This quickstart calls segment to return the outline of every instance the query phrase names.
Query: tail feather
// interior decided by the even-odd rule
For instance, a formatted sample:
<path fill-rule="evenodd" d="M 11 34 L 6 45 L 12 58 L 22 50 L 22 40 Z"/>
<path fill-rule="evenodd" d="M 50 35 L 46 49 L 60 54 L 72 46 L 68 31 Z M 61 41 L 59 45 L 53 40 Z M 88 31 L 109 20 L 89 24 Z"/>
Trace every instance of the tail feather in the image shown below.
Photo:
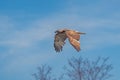
<path fill-rule="evenodd" d="M 78 32 L 78 34 L 87 34 L 83 32 L 82 32 Z"/>

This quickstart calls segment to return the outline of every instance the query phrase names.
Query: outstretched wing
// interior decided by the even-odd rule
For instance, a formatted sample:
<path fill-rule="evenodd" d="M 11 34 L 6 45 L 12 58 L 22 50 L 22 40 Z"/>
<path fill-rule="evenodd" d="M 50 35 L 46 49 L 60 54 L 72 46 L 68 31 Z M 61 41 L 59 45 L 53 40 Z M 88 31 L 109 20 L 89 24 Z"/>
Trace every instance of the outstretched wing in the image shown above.
<path fill-rule="evenodd" d="M 62 51 L 63 46 L 65 43 L 65 41 L 67 37 L 65 33 L 66 32 L 60 32 L 62 33 L 58 33 L 55 35 L 54 44 L 55 51 L 58 52 Z"/>
<path fill-rule="evenodd" d="M 69 36 L 68 38 L 71 45 L 78 51 L 80 51 L 80 42 L 77 40 Z"/>
<path fill-rule="evenodd" d="M 71 31 L 66 31 L 66 34 L 71 45 L 78 51 L 80 51 L 80 44 L 79 40 L 80 38 L 80 34 L 77 32 L 70 30 Z"/>
<path fill-rule="evenodd" d="M 69 36 L 77 40 L 81 39 L 80 38 L 80 36 L 79 32 L 77 32 L 73 30 L 68 30 L 70 31 L 66 31 L 67 36 Z"/>

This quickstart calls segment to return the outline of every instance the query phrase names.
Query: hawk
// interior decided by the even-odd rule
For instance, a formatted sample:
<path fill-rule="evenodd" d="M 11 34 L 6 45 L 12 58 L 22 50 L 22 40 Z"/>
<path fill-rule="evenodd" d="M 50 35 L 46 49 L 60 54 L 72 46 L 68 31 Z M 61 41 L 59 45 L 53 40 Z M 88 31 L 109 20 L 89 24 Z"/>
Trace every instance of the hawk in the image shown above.
<path fill-rule="evenodd" d="M 76 30 L 64 29 L 58 29 L 60 30 L 56 30 L 55 33 L 56 33 L 54 39 L 54 47 L 56 52 L 61 52 L 63 47 L 65 43 L 65 39 L 66 41 L 67 37 L 69 41 L 72 46 L 79 52 L 80 50 L 80 41 L 79 43 L 80 36 L 81 34 L 85 34 L 86 33 L 75 31 Z"/>

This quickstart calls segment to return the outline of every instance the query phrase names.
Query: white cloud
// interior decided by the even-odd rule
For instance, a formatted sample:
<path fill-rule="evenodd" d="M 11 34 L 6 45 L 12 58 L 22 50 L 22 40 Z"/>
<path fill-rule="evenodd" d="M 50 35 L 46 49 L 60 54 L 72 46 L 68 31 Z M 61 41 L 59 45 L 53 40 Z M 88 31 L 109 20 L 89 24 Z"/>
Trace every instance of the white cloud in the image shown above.
<path fill-rule="evenodd" d="M 32 48 L 36 48 L 36 45 L 33 45 L 39 43 L 43 45 L 42 43 L 46 40 L 50 40 L 54 38 L 54 31 L 57 29 L 61 28 L 65 28 L 65 27 L 77 30 L 77 31 L 86 32 L 86 35 L 81 37 L 82 47 L 82 49 L 93 50 L 97 48 L 103 47 L 103 46 L 120 44 L 120 35 L 119 31 L 117 34 L 115 30 L 118 30 L 120 25 L 119 20 L 115 19 L 97 18 L 94 17 L 94 18 L 82 16 L 77 13 L 67 14 L 69 13 L 65 11 L 65 13 L 61 13 L 53 15 L 49 17 L 43 19 L 39 19 L 35 20 L 27 25 L 27 28 L 25 25 L 23 30 L 20 30 L 16 29 L 15 25 L 14 20 L 10 19 L 10 17 L 4 18 L 3 22 L 1 17 L 0 23 L 4 23 L 2 24 L 0 24 L 0 26 L 2 25 L 0 32 L 1 31 L 5 32 L 1 34 L 3 34 L 4 35 L 0 35 L 1 40 L 0 41 L 0 46 L 4 46 L 9 47 L 8 51 L 6 51 L 3 55 L 1 54 L 3 56 L 2 60 L 12 59 L 11 58 L 11 56 L 14 56 L 13 59 L 8 61 L 10 63 L 6 63 L 5 67 L 3 68 L 7 71 L 15 70 L 16 71 L 15 67 L 22 68 L 24 68 L 30 66 L 35 66 L 38 64 L 40 64 L 49 60 L 53 58 L 55 56 L 53 55 L 49 56 L 50 51 L 48 50 L 46 50 L 45 54 L 41 54 L 43 52 L 45 52 L 41 49 L 40 53 L 36 51 L 34 55 L 33 53 L 36 49 L 35 50 Z M 47 46 L 48 46 L 48 44 L 44 44 Z M 54 46 L 49 46 L 52 47 Z M 36 54 L 37 53 L 38 53 L 40 54 Z M 111 31 L 112 29 L 112 33 Z M 69 49 L 68 47 L 67 49 Z M 31 51 L 32 49 L 32 53 Z M 27 52 L 27 56 L 26 54 Z"/>
<path fill-rule="evenodd" d="M 81 45 L 82 51 L 87 50 L 85 51 L 94 50 L 100 48 L 111 46 L 120 45 L 120 31 L 119 33 L 120 27 L 120 19 L 119 11 L 116 12 L 109 9 L 109 5 L 112 5 L 112 2 L 109 1 L 110 3 L 106 5 L 107 1 L 103 2 L 103 0 L 95 4 L 86 4 L 83 6 L 79 5 L 75 5 L 79 3 L 74 3 L 74 6 L 72 2 L 68 3 L 67 7 L 61 12 L 48 16 L 44 18 L 31 19 L 30 22 L 25 20 L 22 22 L 27 21 L 26 25 L 22 24 L 23 29 L 19 29 L 17 28 L 21 26 L 22 21 L 19 22 L 10 16 L 0 16 L 0 47 L 2 47 L 6 48 L 4 52 L 1 49 L 0 58 L 0 64 L 4 64 L 5 65 L 1 65 L 1 70 L 7 74 L 17 73 L 21 72 L 25 72 L 22 70 L 31 70 L 30 68 L 36 67 L 43 63 L 52 62 L 56 65 L 56 62 L 58 65 L 60 61 L 59 59 L 63 58 L 62 60 L 66 59 L 72 54 L 62 54 L 62 56 L 58 55 L 59 56 L 54 55 L 55 51 L 50 49 L 54 46 L 51 46 L 54 36 L 54 31 L 57 29 L 68 27 L 67 28 L 78 30 L 76 31 L 86 32 L 86 35 L 81 36 Z M 69 52 L 72 46 L 69 46 L 70 44 L 63 48 L 67 48 L 63 50 Z M 19 17 L 17 17 L 18 19 L 22 17 L 23 20 L 26 16 L 27 15 L 22 14 L 22 16 L 18 14 Z M 35 14 L 35 17 L 40 16 L 37 13 L 37 16 Z M 29 16 L 34 16 L 33 14 Z M 61 63 L 62 64 L 63 60 Z"/>
<path fill-rule="evenodd" d="M 90 41 L 85 40 L 88 44 L 85 45 L 90 46 L 94 44 L 92 43 L 96 43 L 93 45 L 98 45 L 102 43 L 103 41 L 102 42 L 101 38 L 108 39 L 108 34 L 107 30 L 111 29 L 115 29 L 115 30 L 119 29 L 119 24 L 120 26 L 119 20 L 99 18 L 100 19 L 92 18 L 92 19 L 88 17 L 88 18 L 84 16 L 80 16 L 80 15 L 75 13 L 71 14 L 62 14 L 64 13 L 60 14 L 53 15 L 44 19 L 40 19 L 36 20 L 31 23 L 27 24 L 27 28 L 26 28 L 22 30 L 18 30 L 14 29 L 14 26 L 8 30 L 12 33 L 4 35 L 6 36 L 4 37 L 6 38 L 2 37 L 3 38 L 0 42 L 1 45 L 5 45 L 8 46 L 21 48 L 22 47 L 31 47 L 35 44 L 40 41 L 44 41 L 46 39 L 54 39 L 50 37 L 54 37 L 54 31 L 57 29 L 66 27 L 80 31 L 88 33 L 84 36 L 87 36 L 89 40 Z M 112 34 L 111 37 L 115 37 L 116 35 L 117 34 Z M 12 24 L 14 25 L 14 22 L 13 24 L 11 20 L 11 23 L 4 23 L 7 24 Z M 112 41 L 112 43 L 115 43 L 117 41 Z M 106 32 L 103 34 L 101 34 L 101 32 Z M 7 31 L 5 28 L 4 32 Z M 118 40 L 120 39 L 115 39 Z M 117 35 L 119 35 L 118 33 Z M 118 38 L 117 36 L 116 38 Z M 117 26 L 114 26 L 115 25 Z M 29 26 L 31 27 L 28 27 Z M 90 44 L 91 43 L 93 44 Z"/>
<path fill-rule="evenodd" d="M 34 67 L 35 68 L 41 64 L 44 64 L 55 57 L 55 56 L 52 55 L 51 57 L 51 54 L 38 54 L 40 53 L 36 54 L 32 54 L 32 55 L 28 53 L 28 55 L 21 55 L 14 57 L 10 60 L 8 64 L 5 64 L 3 68 L 4 72 L 8 73 L 6 74 L 11 74 L 11 72 L 14 73 L 21 72 L 22 71 L 23 72 L 28 70 L 32 68 L 30 67 Z"/>

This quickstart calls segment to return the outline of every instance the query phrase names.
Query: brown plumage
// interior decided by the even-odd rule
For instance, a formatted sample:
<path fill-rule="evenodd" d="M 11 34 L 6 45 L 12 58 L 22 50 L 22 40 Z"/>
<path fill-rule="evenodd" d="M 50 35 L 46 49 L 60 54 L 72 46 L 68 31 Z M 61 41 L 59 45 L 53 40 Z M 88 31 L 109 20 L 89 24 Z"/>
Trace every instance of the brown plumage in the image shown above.
<path fill-rule="evenodd" d="M 69 41 L 72 46 L 79 52 L 80 50 L 80 44 L 79 40 L 80 38 L 80 34 L 85 34 L 85 33 L 74 31 L 76 30 L 63 29 L 62 29 L 55 31 L 56 35 L 55 33 L 54 45 L 55 51 L 58 52 L 62 51 L 63 45 L 65 44 L 65 40 L 68 38 Z"/>

